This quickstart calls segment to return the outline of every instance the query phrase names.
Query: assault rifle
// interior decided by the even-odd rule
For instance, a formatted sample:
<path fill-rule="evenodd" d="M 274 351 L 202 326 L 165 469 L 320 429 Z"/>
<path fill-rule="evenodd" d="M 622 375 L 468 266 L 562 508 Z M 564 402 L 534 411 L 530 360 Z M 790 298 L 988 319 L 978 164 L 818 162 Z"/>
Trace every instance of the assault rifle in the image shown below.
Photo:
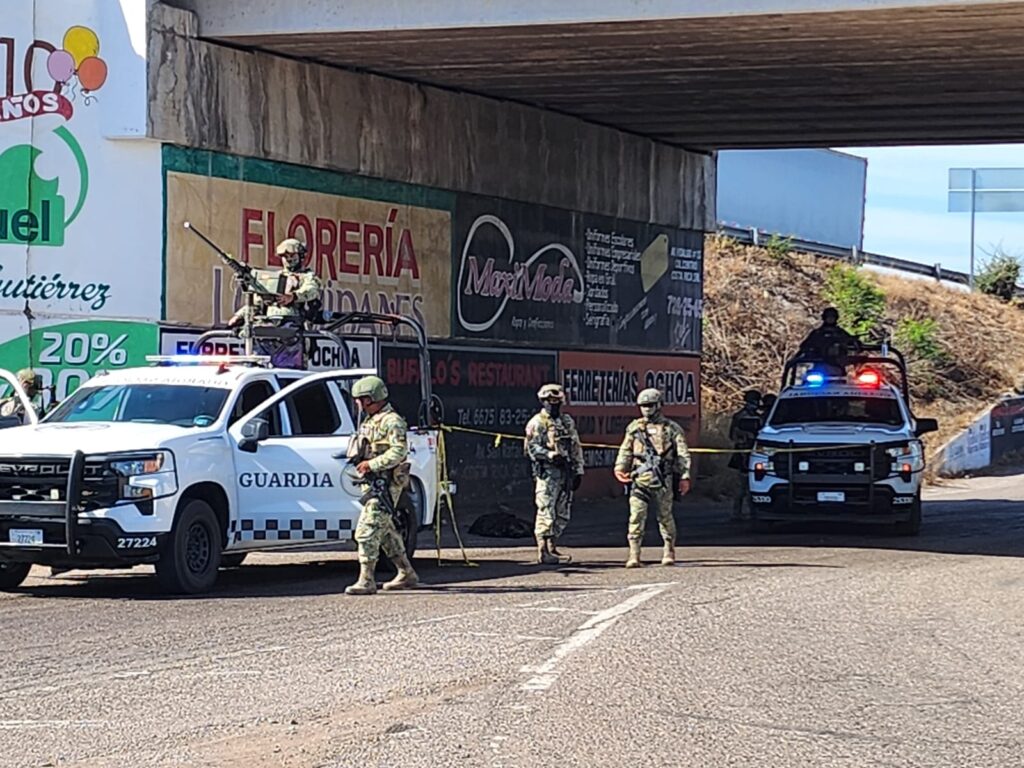
<path fill-rule="evenodd" d="M 360 503 L 364 505 L 370 500 L 375 498 L 392 519 L 397 531 L 402 531 L 406 524 L 390 493 L 390 479 L 389 474 L 395 470 L 387 470 L 383 472 L 369 472 L 363 476 L 353 471 L 346 473 L 351 480 L 367 485 L 367 490 L 360 498 Z M 369 442 L 363 437 L 358 435 L 351 438 L 349 451 L 333 454 L 331 458 L 348 460 L 348 466 L 354 470 L 359 463 L 369 458 Z"/>
<path fill-rule="evenodd" d="M 214 250 L 220 257 L 226 266 L 232 270 L 240 282 L 245 292 L 271 296 L 276 296 L 279 294 L 260 283 L 255 276 L 255 271 L 252 267 L 237 260 L 221 248 L 208 237 L 192 225 L 189 221 L 184 221 L 184 228 L 192 232 Z"/>
<path fill-rule="evenodd" d="M 403 531 L 405 523 L 390 493 L 390 482 L 386 473 L 366 473 L 360 480 L 368 485 L 368 491 L 359 499 L 364 506 L 371 498 L 376 498 L 383 508 L 390 515 L 397 531 Z"/>
<path fill-rule="evenodd" d="M 643 446 L 643 463 L 633 471 L 632 475 L 635 477 L 649 471 L 653 474 L 655 479 L 663 489 L 671 486 L 666 480 L 665 465 L 667 458 L 659 455 L 645 427 L 635 430 L 636 434 Z"/>

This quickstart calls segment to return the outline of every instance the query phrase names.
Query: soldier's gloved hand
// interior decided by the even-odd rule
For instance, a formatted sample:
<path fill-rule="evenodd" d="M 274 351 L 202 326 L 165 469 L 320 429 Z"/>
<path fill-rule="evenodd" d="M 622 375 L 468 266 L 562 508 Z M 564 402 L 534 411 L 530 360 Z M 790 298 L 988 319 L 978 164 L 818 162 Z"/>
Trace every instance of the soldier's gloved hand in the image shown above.
<path fill-rule="evenodd" d="M 577 491 L 581 484 L 582 479 L 582 475 L 577 474 L 573 481 L 573 491 Z"/>
<path fill-rule="evenodd" d="M 371 472 L 370 464 L 369 461 L 364 460 L 356 466 L 356 471 L 360 476 L 364 476 Z"/>
<path fill-rule="evenodd" d="M 277 297 L 277 303 L 281 306 L 288 306 L 292 304 L 295 300 L 295 296 L 291 294 L 279 294 Z"/>
<path fill-rule="evenodd" d="M 560 469 L 564 469 L 567 465 L 566 458 L 558 454 L 554 454 L 550 460 L 553 466 Z"/>

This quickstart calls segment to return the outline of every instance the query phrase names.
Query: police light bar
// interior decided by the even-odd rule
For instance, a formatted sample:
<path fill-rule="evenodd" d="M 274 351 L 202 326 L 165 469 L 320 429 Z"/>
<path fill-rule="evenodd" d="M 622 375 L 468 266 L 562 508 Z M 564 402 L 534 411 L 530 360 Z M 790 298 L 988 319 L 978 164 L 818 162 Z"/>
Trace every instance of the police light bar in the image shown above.
<path fill-rule="evenodd" d="M 199 366 L 260 365 L 262 366 L 269 365 L 271 358 L 267 356 L 249 355 L 222 355 L 216 356 L 180 354 L 176 355 L 150 355 L 145 358 L 147 362 L 168 366 L 186 366 L 190 365 Z"/>
<path fill-rule="evenodd" d="M 823 373 L 817 372 L 810 372 L 805 377 L 805 384 L 814 387 L 821 386 L 825 381 L 825 377 Z"/>
<path fill-rule="evenodd" d="M 859 385 L 876 388 L 880 386 L 881 378 L 878 372 L 873 370 L 867 369 L 858 374 L 856 380 Z"/>

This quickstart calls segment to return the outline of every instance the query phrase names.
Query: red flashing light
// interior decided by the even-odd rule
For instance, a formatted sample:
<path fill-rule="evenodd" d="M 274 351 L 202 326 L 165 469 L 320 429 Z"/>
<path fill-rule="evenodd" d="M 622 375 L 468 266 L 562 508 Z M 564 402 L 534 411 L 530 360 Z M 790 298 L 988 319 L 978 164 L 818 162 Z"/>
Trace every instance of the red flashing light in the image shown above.
<path fill-rule="evenodd" d="M 861 372 L 857 377 L 857 383 L 861 385 L 876 388 L 880 386 L 881 378 L 878 372 L 869 369 Z"/>

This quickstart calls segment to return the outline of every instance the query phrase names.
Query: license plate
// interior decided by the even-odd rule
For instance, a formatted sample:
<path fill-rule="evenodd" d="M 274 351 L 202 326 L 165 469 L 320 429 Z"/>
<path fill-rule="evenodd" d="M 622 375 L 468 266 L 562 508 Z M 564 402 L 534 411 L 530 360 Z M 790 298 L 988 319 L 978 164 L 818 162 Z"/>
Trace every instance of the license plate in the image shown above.
<path fill-rule="evenodd" d="M 819 492 L 817 496 L 818 502 L 838 502 L 840 503 L 845 502 L 845 492 Z"/>
<path fill-rule="evenodd" d="M 9 542 L 14 544 L 31 546 L 34 545 L 42 545 L 44 542 L 43 531 L 38 529 L 9 529 Z"/>

